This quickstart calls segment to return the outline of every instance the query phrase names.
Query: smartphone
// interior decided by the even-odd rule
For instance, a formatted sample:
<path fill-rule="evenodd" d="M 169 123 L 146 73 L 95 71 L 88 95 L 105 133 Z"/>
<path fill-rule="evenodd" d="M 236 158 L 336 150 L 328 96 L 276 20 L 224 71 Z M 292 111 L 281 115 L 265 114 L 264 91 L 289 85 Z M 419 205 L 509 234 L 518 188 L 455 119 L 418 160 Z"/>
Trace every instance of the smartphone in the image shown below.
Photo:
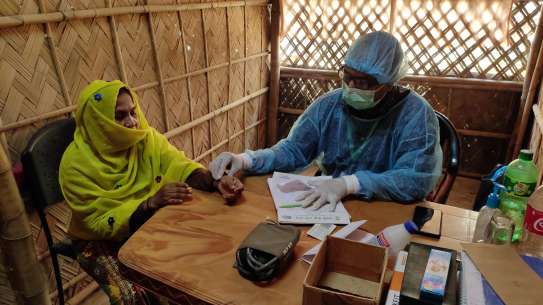
<path fill-rule="evenodd" d="M 435 238 L 439 239 L 441 235 L 442 211 L 420 206 L 416 206 L 414 211 L 413 220 L 419 228 L 418 234 Z"/>

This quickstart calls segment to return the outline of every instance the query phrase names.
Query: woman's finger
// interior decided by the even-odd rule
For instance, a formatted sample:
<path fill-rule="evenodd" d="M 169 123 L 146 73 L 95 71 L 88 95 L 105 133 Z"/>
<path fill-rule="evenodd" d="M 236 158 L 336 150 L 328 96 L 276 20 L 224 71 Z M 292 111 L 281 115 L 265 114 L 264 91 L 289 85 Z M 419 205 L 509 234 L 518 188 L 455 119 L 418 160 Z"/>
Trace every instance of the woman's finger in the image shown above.
<path fill-rule="evenodd" d="M 183 200 L 181 199 L 177 199 L 171 198 L 173 199 L 168 199 L 167 204 L 169 205 L 173 205 L 182 204 L 183 202 Z"/>

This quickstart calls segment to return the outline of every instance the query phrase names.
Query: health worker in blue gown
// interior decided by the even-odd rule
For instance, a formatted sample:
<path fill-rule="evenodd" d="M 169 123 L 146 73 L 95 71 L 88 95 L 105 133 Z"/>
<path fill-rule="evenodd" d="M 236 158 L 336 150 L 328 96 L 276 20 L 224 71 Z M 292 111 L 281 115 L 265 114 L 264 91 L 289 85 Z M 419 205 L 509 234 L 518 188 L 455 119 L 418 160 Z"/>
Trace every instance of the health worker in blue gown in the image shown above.
<path fill-rule="evenodd" d="M 439 127 L 437 118 L 432 108 L 424 98 L 413 91 L 398 85 L 398 81 L 406 74 L 405 56 L 398 40 L 386 32 L 373 32 L 357 39 L 348 50 L 344 64 L 338 71 L 343 86 L 316 98 L 296 121 L 287 137 L 270 148 L 238 154 L 223 152 L 210 163 L 209 168 L 215 180 L 226 174 L 233 175 L 242 169 L 249 174 L 263 174 L 275 171 L 288 172 L 303 168 L 315 161 L 323 175 L 330 175 L 334 177 L 306 192 L 298 199 L 305 208 L 334 210 L 338 200 L 352 193 L 368 200 L 375 199 L 411 202 L 422 199 L 431 192 L 441 174 L 442 154 L 439 139 Z"/>

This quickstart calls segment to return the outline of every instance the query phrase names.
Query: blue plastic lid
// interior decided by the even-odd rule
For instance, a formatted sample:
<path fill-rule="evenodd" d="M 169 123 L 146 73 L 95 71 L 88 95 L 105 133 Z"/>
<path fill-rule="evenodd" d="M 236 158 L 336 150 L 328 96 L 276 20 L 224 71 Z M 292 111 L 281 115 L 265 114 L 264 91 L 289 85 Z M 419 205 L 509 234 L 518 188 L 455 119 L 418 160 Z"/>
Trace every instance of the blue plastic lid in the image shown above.
<path fill-rule="evenodd" d="M 495 193 L 490 193 L 488 197 L 486 202 L 486 206 L 490 208 L 498 208 L 499 204 L 499 195 Z"/>
<path fill-rule="evenodd" d="M 503 187 L 503 186 L 497 183 L 494 183 L 494 188 L 492 193 L 490 193 L 488 197 L 486 202 L 486 206 L 490 208 L 498 208 L 499 206 L 499 193 Z"/>
<path fill-rule="evenodd" d="M 415 233 L 419 230 L 417 225 L 411 220 L 407 221 L 404 224 L 405 229 L 411 234 L 413 234 Z"/>

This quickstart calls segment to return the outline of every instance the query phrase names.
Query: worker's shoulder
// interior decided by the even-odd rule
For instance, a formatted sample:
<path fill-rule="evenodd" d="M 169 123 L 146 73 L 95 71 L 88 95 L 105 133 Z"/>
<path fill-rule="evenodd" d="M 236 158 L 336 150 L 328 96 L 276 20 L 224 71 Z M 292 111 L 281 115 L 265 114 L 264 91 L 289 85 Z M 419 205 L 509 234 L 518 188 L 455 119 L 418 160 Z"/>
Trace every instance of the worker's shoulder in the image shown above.
<path fill-rule="evenodd" d="M 342 94 L 342 89 L 338 88 L 330 91 L 316 98 L 314 102 L 310 105 L 313 107 L 317 107 L 321 110 L 329 110 L 336 107 L 340 106 Z"/>
<path fill-rule="evenodd" d="M 411 89 L 409 93 L 404 99 L 404 107 L 409 109 L 412 110 L 418 109 L 425 110 L 432 110 L 432 107 L 427 100 L 416 92 L 412 90 Z"/>

